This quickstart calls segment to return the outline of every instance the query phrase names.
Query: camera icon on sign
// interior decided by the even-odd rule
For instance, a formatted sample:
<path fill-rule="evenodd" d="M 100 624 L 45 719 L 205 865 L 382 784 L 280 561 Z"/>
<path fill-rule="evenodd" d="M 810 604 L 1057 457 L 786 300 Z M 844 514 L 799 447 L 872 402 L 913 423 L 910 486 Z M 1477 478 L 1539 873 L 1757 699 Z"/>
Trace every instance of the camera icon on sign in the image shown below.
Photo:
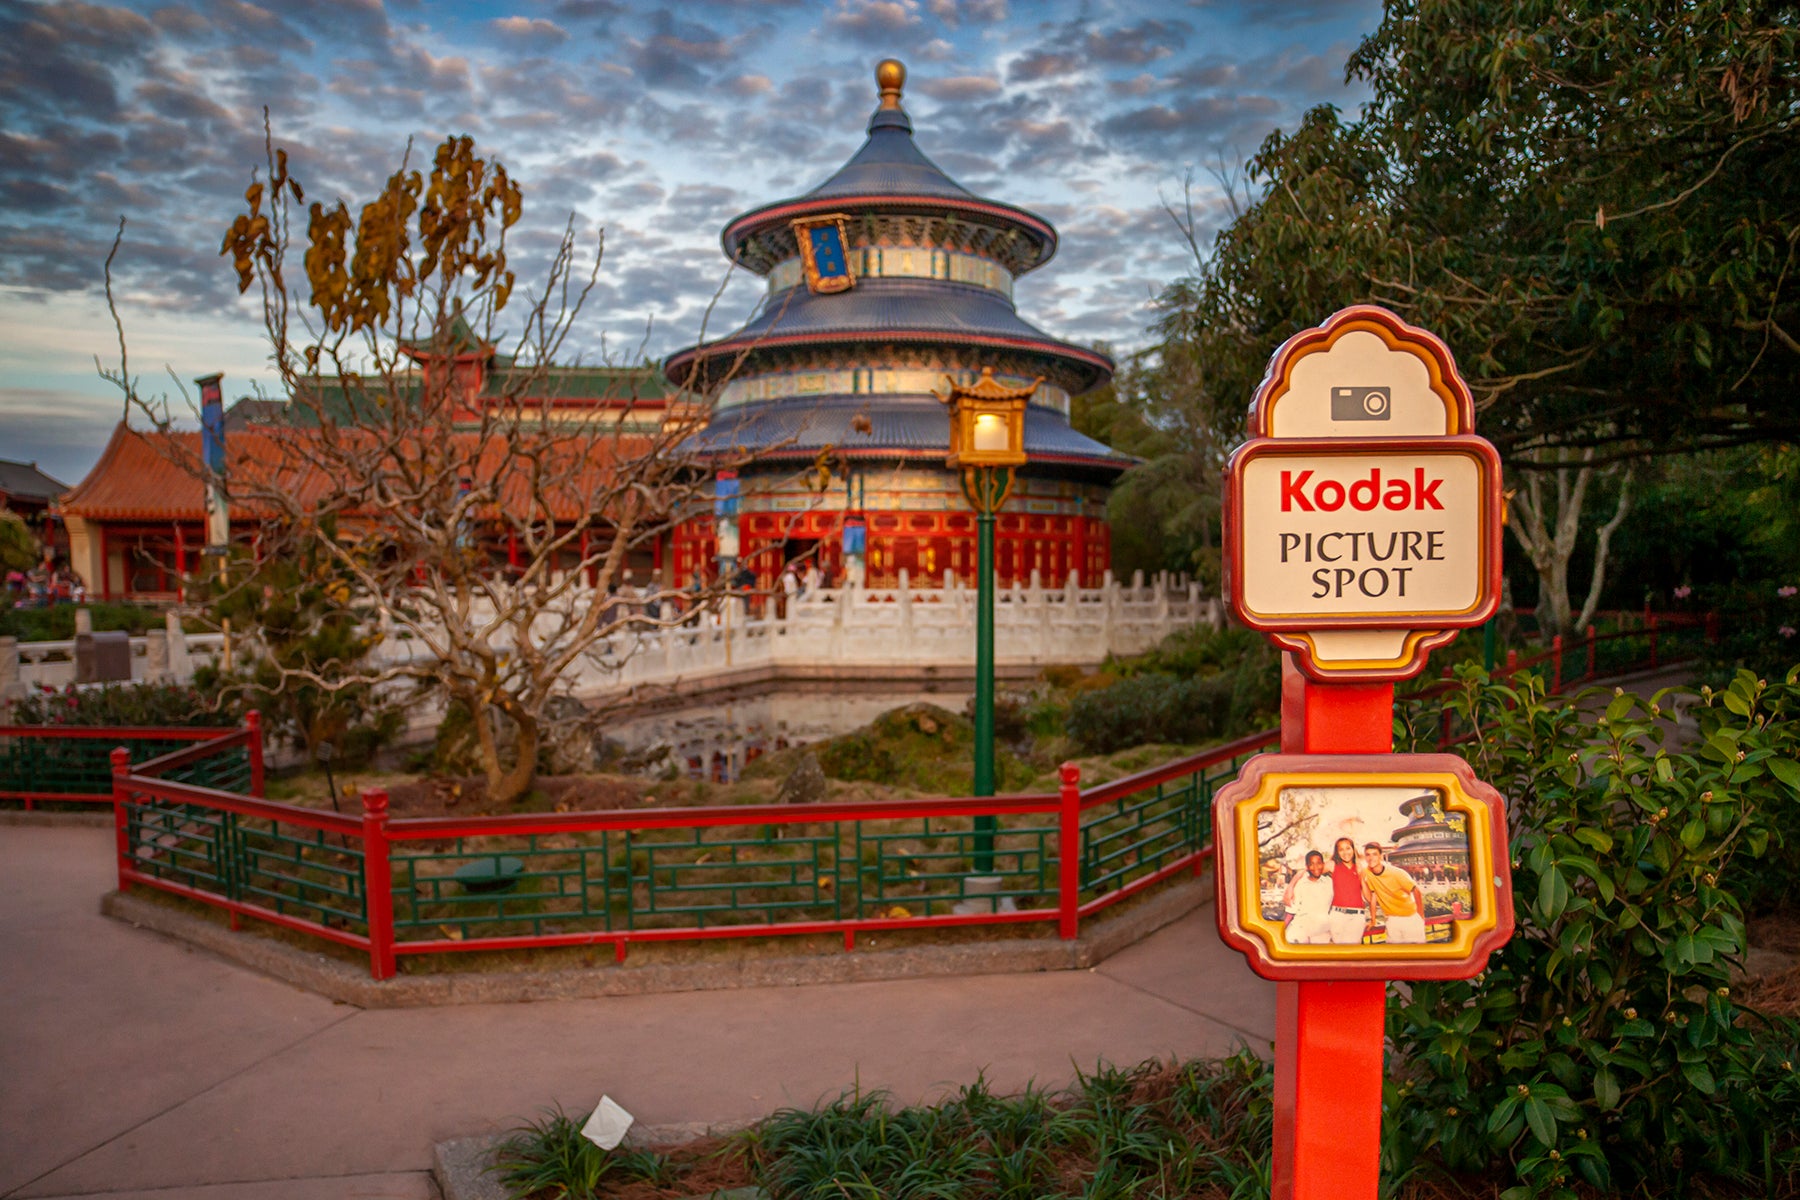
<path fill-rule="evenodd" d="M 1388 386 L 1371 387 L 1331 387 L 1331 420 L 1344 421 L 1389 420 L 1391 413 L 1391 392 Z"/>

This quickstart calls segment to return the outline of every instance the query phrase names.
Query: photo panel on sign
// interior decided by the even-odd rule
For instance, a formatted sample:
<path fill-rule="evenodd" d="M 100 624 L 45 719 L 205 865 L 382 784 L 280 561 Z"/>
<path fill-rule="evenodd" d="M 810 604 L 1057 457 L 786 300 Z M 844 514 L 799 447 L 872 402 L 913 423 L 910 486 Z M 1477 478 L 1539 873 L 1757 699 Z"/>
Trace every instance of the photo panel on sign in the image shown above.
<path fill-rule="evenodd" d="M 1277 806 L 1257 813 L 1261 917 L 1278 928 L 1276 936 L 1290 946 L 1316 944 L 1442 944 L 1456 941 L 1455 923 L 1476 917 L 1467 813 L 1447 808 L 1440 789 L 1415 787 L 1294 787 L 1280 789 Z"/>
<path fill-rule="evenodd" d="M 1511 934 L 1512 914 L 1507 889 L 1504 801 L 1461 760 L 1449 755 L 1260 755 L 1248 762 L 1239 778 L 1218 792 L 1214 807 L 1217 919 L 1225 942 L 1245 954 L 1254 971 L 1270 979 L 1459 978 L 1474 974 Z"/>

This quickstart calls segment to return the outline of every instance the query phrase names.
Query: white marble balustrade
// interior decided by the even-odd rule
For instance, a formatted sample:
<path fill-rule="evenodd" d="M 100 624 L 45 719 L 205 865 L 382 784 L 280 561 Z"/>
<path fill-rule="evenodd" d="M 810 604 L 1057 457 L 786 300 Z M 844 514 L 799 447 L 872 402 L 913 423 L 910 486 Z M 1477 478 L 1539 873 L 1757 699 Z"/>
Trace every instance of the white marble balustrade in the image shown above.
<path fill-rule="evenodd" d="M 583 699 L 604 699 L 647 686 L 670 686 L 760 668 L 844 671 L 902 668 L 970 669 L 974 660 L 976 593 L 947 575 L 941 587 L 913 588 L 903 573 L 899 587 L 820 589 L 779 606 L 775 595 L 754 598 L 765 614 L 752 618 L 743 598 L 675 623 L 651 623 L 615 634 L 591 649 L 572 673 L 570 691 Z M 1014 586 L 996 592 L 996 663 L 1003 668 L 1098 664 L 1111 654 L 1142 653 L 1179 628 L 1222 618 L 1219 601 L 1201 595 L 1198 585 L 1168 577 L 1120 583 L 1109 576 L 1101 587 L 1081 588 L 1072 578 L 1062 587 Z M 132 640 L 132 679 L 186 681 L 198 662 L 216 659 L 221 650 L 221 635 L 186 635 L 172 613 L 166 629 Z M 0 638 L 0 697 L 11 687 L 62 686 L 75 681 L 75 642 L 15 643 Z M 374 654 L 381 661 L 405 661 L 425 652 L 424 641 L 391 634 Z M 583 589 L 569 594 L 573 606 L 615 602 L 601 593 Z M 556 620 L 545 618 L 538 633 L 552 638 Z"/>

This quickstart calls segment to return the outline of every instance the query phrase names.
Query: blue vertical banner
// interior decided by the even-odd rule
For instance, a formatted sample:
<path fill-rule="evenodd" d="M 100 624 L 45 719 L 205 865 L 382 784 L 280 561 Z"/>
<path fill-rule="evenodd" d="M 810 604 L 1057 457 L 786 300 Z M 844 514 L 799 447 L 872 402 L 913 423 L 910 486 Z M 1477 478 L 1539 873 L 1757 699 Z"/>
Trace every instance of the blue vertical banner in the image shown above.
<path fill-rule="evenodd" d="M 715 478 L 714 506 L 716 553 L 721 577 L 734 564 L 739 554 L 737 519 L 740 491 L 740 482 L 735 471 L 721 470 Z"/>
<path fill-rule="evenodd" d="M 200 390 L 203 459 L 208 470 L 215 475 L 222 476 L 225 470 L 225 432 L 222 396 L 222 375 L 215 374 L 195 380 Z"/>
<path fill-rule="evenodd" d="M 230 537 L 228 503 L 225 488 L 226 457 L 224 412 L 222 398 L 222 374 L 216 374 L 196 379 L 201 399 L 201 427 L 202 457 L 207 473 L 205 496 L 208 548 L 221 550 L 228 544 Z"/>

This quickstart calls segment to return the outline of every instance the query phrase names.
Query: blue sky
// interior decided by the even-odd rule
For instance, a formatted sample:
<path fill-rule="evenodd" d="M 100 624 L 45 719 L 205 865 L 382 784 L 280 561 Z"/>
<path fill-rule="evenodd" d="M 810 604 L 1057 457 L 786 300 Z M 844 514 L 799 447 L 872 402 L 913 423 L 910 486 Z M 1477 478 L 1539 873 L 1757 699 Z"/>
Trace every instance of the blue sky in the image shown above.
<path fill-rule="evenodd" d="M 192 4 L 9 3 L 0 17 L 0 458 L 35 460 L 70 484 L 86 474 L 122 410 L 118 394 L 96 376 L 95 358 L 116 365 L 118 344 L 101 295 L 101 268 L 120 215 L 129 221 L 114 275 L 134 372 L 152 392 L 218 370 L 232 398 L 269 382 L 261 325 L 217 250 L 253 168 L 262 161 L 262 106 L 311 198 L 364 199 L 397 163 L 409 137 L 424 154 L 448 133 L 469 133 L 525 185 L 520 277 L 530 278 L 571 213 L 582 230 L 606 230 L 606 262 L 575 339 L 585 359 L 646 347 L 658 356 L 696 339 L 705 306 L 726 276 L 717 233 L 735 213 L 813 187 L 854 152 L 876 99 L 872 66 L 887 55 L 907 63 L 906 103 L 921 148 L 964 186 L 1047 216 L 1063 239 L 1055 261 L 1019 282 L 1017 304 L 1026 319 L 1070 341 L 1141 345 L 1155 290 L 1191 267 L 1191 256 L 1161 205 L 1180 201 L 1185 176 L 1209 229 L 1224 217 L 1224 201 L 1208 167 L 1235 164 L 1317 102 L 1353 109 L 1364 93 L 1343 83 L 1343 61 L 1381 15 L 1376 0 L 1271 0 L 1257 4 L 987 0 L 849 0 L 642 5 L 609 0 L 439 4 L 344 0 L 205 0 Z M 748 314 L 761 282 L 741 275 L 729 283 L 708 330 L 716 334 Z"/>

